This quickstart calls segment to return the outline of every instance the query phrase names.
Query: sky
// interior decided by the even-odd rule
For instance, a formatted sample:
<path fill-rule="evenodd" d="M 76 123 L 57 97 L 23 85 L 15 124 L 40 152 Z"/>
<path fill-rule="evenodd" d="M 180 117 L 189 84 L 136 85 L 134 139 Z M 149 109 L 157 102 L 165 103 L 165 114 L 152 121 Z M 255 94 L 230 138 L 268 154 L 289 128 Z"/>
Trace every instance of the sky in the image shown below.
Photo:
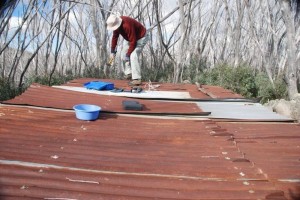
<path fill-rule="evenodd" d="M 23 7 L 22 3 L 19 3 L 17 7 L 18 8 L 14 10 L 13 15 L 13 16 L 10 21 L 10 25 L 11 31 L 15 30 L 15 28 L 19 27 L 22 21 L 23 11 Z M 177 0 L 164 0 L 163 3 L 163 15 L 165 15 L 167 14 L 174 9 L 177 5 Z M 177 14 L 176 12 L 175 14 L 167 20 L 166 21 L 167 27 L 172 27 L 172 23 L 170 22 L 176 18 Z M 71 13 L 70 16 L 70 20 L 72 21 L 74 20 L 75 22 L 75 18 L 73 13 Z M 29 4 L 27 3 L 31 0 L 23 0 L 20 2 L 24 2 L 25 4 Z M 133 1 L 133 5 L 136 0 L 132 0 Z M 42 3 L 42 1 L 39 2 Z"/>
<path fill-rule="evenodd" d="M 13 14 L 13 16 L 10 21 L 10 34 L 12 35 L 16 29 L 21 24 L 22 20 L 23 13 L 22 8 L 23 10 L 23 5 L 20 3 L 15 10 Z M 179 12 L 175 12 L 173 15 L 163 22 L 165 31 L 167 32 L 166 36 L 167 36 L 169 32 L 170 36 L 172 34 L 175 27 L 178 23 L 178 20 Z M 178 6 L 178 0 L 163 0 L 162 3 L 162 8 L 163 12 L 162 13 L 163 17 L 170 13 L 175 8 Z M 73 11 L 72 13 L 71 11 L 69 18 L 70 21 L 75 29 L 76 29 L 77 25 Z M 26 3 L 27 5 L 30 0 L 22 0 L 20 1 Z M 132 5 L 134 5 L 137 0 L 130 0 L 132 1 Z M 39 4 L 40 6 L 44 3 L 40 0 Z M 47 6 L 50 7 L 46 9 L 52 10 L 51 6 Z M 26 23 L 23 28 L 24 31 L 26 28 Z M 48 19 L 51 17 L 47 15 Z M 80 12 L 81 11 L 77 11 L 76 13 Z M 85 14 L 84 12 L 80 14 Z M 53 1 L 48 1 L 51 2 Z"/>

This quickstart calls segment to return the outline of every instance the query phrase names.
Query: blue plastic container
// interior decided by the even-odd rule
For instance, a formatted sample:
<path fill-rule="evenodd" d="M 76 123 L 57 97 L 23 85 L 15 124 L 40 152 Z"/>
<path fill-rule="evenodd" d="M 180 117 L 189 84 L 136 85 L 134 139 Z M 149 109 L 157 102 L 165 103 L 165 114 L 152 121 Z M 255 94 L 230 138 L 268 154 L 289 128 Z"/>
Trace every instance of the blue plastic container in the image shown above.
<path fill-rule="evenodd" d="M 101 108 L 101 107 L 95 105 L 85 104 L 79 104 L 77 105 L 76 105 L 72 108 L 75 110 L 76 118 L 80 119 L 81 120 L 94 120 L 98 119 Z"/>

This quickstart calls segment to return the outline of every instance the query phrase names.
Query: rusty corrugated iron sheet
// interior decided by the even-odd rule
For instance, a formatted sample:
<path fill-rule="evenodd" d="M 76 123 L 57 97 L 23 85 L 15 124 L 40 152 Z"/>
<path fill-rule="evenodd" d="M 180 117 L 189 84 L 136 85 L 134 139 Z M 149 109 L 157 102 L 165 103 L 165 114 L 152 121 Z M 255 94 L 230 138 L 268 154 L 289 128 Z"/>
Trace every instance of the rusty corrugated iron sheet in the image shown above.
<path fill-rule="evenodd" d="M 100 95 L 87 93 L 83 93 L 50 87 L 38 84 L 33 84 L 21 95 L 16 97 L 13 99 L 3 102 L 7 104 L 28 105 L 43 107 L 65 109 L 72 109 L 74 105 L 79 104 L 92 104 L 97 105 L 101 107 L 103 111 L 110 112 L 117 112 L 128 113 L 133 112 L 128 110 L 124 110 L 122 106 L 122 100 L 133 100 L 130 98 L 114 96 Z M 143 110 L 137 112 L 144 113 L 162 113 L 169 114 L 174 113 L 183 114 L 208 115 L 210 112 L 204 112 L 198 107 L 196 103 L 167 102 L 163 102 L 144 100 L 141 99 L 137 101 L 144 106 Z"/>
<path fill-rule="evenodd" d="M 201 91 L 206 94 L 212 98 L 243 98 L 243 96 L 239 94 L 237 94 L 230 90 L 226 89 L 223 88 L 219 86 L 201 85 L 199 89 Z"/>
<path fill-rule="evenodd" d="M 281 199 L 299 199 L 299 125 L 279 123 L 240 123 L 220 122 L 199 118 L 189 119 L 175 118 L 169 119 L 132 115 L 132 117 L 102 113 L 98 120 L 92 122 L 76 120 L 72 106 L 79 103 L 89 103 L 99 105 L 107 111 L 116 112 L 124 112 L 120 104 L 126 97 L 102 97 L 98 95 L 81 93 L 34 84 L 24 93 L 14 99 L 4 102 L 11 105 L 0 105 L 0 199 L 47 199 L 51 200 L 92 199 Z M 188 84 L 161 84 L 158 90 L 188 91 L 193 98 L 211 99 L 216 98 L 240 98 L 242 97 L 215 86 L 201 86 L 201 90 L 194 85 Z M 186 102 L 182 103 L 144 100 L 137 100 L 149 108 L 143 113 L 183 113 L 204 113 L 195 104 Z M 78 79 L 65 84 L 71 86 L 80 86 L 84 83 L 96 79 Z M 126 81 L 113 81 L 117 87 L 126 87 Z M 43 108 L 13 106 L 25 104 L 43 107 Z M 58 110 L 47 109 L 48 107 L 62 109 Z"/>
<path fill-rule="evenodd" d="M 223 128 L 233 135 L 234 142 L 240 150 L 255 166 L 259 167 L 269 180 L 279 188 L 285 191 L 288 198 L 291 199 L 300 199 L 300 124 L 270 123 L 219 123 L 215 125 Z"/>
<path fill-rule="evenodd" d="M 128 117 L 116 115 L 102 114 L 99 120 L 91 122 L 77 120 L 73 111 L 57 111 L 25 107 L 23 108 L 12 106 L 0 106 L 0 193 L 1 199 L 125 199 L 285 199 L 283 190 L 278 190 L 266 174 L 258 165 L 254 165 L 232 139 L 232 134 L 223 125 L 219 126 L 210 120 L 189 120 Z"/>

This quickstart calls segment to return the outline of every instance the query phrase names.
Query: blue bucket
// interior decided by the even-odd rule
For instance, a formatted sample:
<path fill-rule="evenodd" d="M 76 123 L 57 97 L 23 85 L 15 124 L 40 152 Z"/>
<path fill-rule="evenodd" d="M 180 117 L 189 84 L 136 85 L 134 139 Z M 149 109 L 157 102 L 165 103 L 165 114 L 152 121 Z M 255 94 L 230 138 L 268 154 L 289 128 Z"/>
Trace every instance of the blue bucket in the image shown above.
<path fill-rule="evenodd" d="M 76 105 L 72 108 L 75 110 L 76 118 L 80 119 L 81 120 L 96 120 L 99 116 L 99 112 L 100 114 L 101 107 L 95 105 L 85 104 L 80 104 Z"/>

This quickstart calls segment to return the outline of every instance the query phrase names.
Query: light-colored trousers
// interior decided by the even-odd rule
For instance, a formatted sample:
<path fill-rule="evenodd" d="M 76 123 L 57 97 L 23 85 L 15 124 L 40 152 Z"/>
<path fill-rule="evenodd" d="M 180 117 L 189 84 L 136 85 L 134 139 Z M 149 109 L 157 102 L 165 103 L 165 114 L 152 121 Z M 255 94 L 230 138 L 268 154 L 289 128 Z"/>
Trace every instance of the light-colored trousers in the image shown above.
<path fill-rule="evenodd" d="M 138 40 L 136 46 L 136 47 L 130 56 L 130 65 L 126 65 L 124 59 L 123 62 L 122 63 L 125 75 L 131 74 L 132 75 L 132 79 L 141 79 L 141 67 L 139 61 L 139 57 L 144 47 L 150 38 L 150 33 L 151 32 L 147 31 L 144 37 Z M 124 44 L 121 54 L 123 59 L 124 58 L 125 58 L 127 52 L 129 48 L 129 45 L 130 43 L 126 41 Z"/>

